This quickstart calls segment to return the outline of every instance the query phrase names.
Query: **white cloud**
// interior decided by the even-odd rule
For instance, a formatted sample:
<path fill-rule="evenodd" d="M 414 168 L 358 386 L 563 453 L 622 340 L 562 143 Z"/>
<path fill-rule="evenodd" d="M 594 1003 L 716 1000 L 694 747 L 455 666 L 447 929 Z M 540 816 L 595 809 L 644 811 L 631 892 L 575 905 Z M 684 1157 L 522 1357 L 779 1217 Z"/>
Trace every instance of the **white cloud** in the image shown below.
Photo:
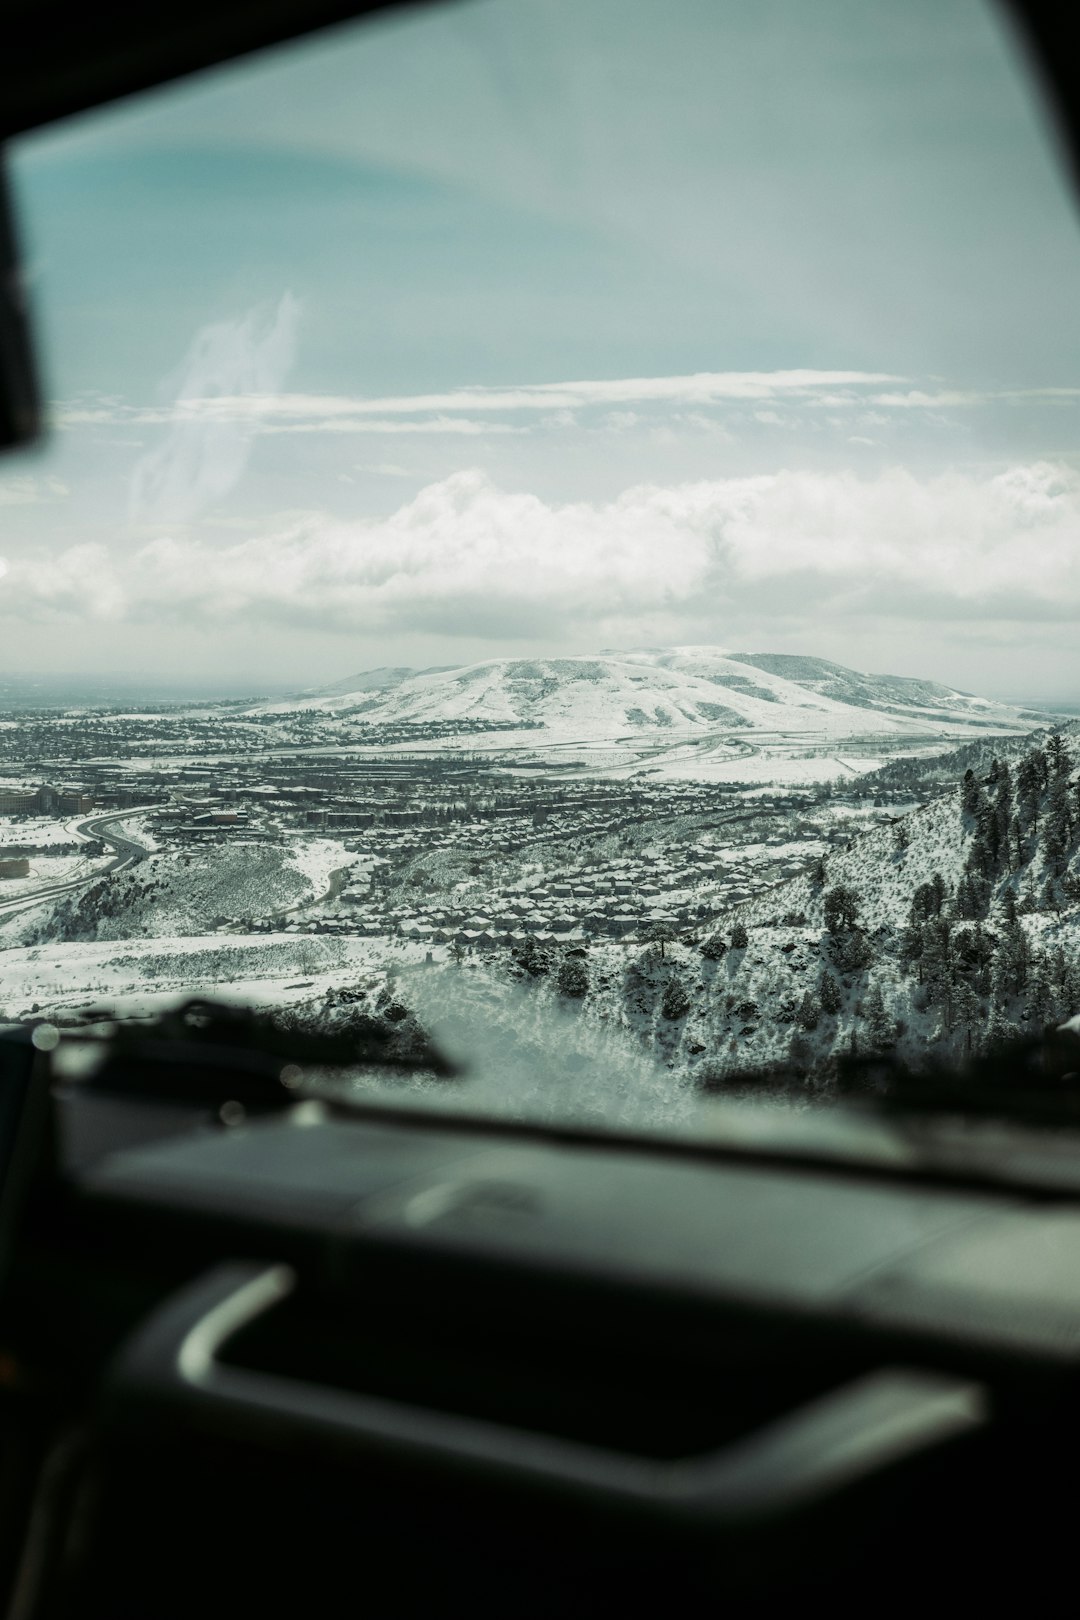
<path fill-rule="evenodd" d="M 401 419 L 382 420 L 368 417 L 334 417 L 286 422 L 267 421 L 251 430 L 269 433 L 294 433 L 447 434 L 472 436 L 517 433 L 524 430 L 502 423 L 443 415 L 438 417 L 417 420 Z M 215 424 L 219 419 L 209 419 Z"/>
<path fill-rule="evenodd" d="M 438 630 L 445 634 L 555 637 L 584 625 L 599 635 L 667 615 L 668 622 L 721 622 L 742 612 L 800 614 L 810 631 L 827 615 L 878 614 L 999 619 L 1063 618 L 1080 612 L 1080 575 L 1074 562 L 1080 530 L 1080 472 L 1040 462 L 983 478 L 957 473 L 923 481 L 899 468 L 871 477 L 796 471 L 662 487 L 638 485 L 609 503 L 550 504 L 533 495 L 501 491 L 480 472 L 461 472 L 427 487 L 388 518 L 356 523 L 303 514 L 263 536 L 221 546 L 198 538 L 160 538 L 125 556 L 102 547 L 77 546 L 50 558 L 12 559 L 0 590 L 0 611 L 30 619 L 55 618 L 318 625 L 335 630 Z"/>
<path fill-rule="evenodd" d="M 765 401 L 778 397 L 852 398 L 835 394 L 836 387 L 868 388 L 905 381 L 891 374 L 845 371 L 794 370 L 765 372 L 707 372 L 675 376 L 574 381 L 492 387 L 466 387 L 435 393 L 370 397 L 284 393 L 257 375 L 277 353 L 281 329 L 258 339 L 255 328 L 266 325 L 266 311 L 252 311 L 240 321 L 207 328 L 200 334 L 182 371 L 182 382 L 170 404 L 145 407 L 106 401 L 57 405 L 57 418 L 64 425 L 111 423 L 227 423 L 315 422 L 322 431 L 336 418 L 354 421 L 360 418 L 519 411 L 568 412 L 597 407 L 672 403 L 699 407 L 723 403 Z M 295 322 L 296 302 L 286 295 L 276 317 L 279 327 L 288 323 L 288 350 Z"/>

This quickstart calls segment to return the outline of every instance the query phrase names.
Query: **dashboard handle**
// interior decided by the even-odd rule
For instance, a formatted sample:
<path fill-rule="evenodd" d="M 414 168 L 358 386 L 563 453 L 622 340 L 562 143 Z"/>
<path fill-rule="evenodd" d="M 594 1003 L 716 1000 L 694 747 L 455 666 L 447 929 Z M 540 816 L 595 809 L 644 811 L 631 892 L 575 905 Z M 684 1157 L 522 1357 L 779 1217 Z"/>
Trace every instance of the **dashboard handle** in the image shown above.
<path fill-rule="evenodd" d="M 216 1267 L 170 1297 L 133 1333 L 113 1364 L 107 1386 L 106 1421 L 140 1433 L 181 1430 L 186 1435 L 239 1439 L 283 1449 L 363 1460 L 382 1455 L 592 1500 L 599 1505 L 645 1508 L 677 1521 L 745 1525 L 796 1512 L 887 1474 L 905 1462 L 980 1432 L 989 1420 L 984 1387 L 961 1378 L 915 1368 L 886 1367 L 839 1387 L 728 1445 L 673 1460 L 628 1455 L 568 1439 L 225 1363 L 220 1354 L 229 1340 L 285 1300 L 296 1288 L 297 1276 L 289 1266 L 232 1262 Z"/>

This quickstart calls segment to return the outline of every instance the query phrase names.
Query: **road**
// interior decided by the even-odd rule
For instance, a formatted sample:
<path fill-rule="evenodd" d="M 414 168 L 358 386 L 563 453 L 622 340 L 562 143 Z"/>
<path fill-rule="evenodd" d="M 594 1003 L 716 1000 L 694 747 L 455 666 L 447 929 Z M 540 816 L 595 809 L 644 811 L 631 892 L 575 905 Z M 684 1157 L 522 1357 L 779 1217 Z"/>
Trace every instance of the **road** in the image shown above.
<path fill-rule="evenodd" d="M 100 839 L 115 851 L 114 857 L 106 866 L 65 882 L 43 885 L 28 895 L 24 894 L 9 901 L 0 901 L 0 919 L 5 919 L 21 911 L 35 907 L 47 900 L 78 891 L 101 879 L 132 867 L 145 858 L 149 851 L 135 841 L 112 830 L 112 823 L 123 820 L 149 807 L 138 807 L 122 812 L 109 812 L 75 824 L 75 830 L 84 837 Z"/>

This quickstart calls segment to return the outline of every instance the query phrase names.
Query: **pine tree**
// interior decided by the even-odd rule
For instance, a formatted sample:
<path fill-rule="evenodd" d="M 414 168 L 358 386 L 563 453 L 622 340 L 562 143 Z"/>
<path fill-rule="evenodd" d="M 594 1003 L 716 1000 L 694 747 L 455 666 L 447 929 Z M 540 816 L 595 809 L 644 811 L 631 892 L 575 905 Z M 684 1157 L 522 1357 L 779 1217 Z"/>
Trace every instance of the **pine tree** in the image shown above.
<path fill-rule="evenodd" d="M 1004 860 L 1008 861 L 1009 834 L 1014 812 L 1014 807 L 1011 774 L 1007 764 L 1002 764 L 999 775 L 994 812 L 998 847 Z"/>
<path fill-rule="evenodd" d="M 1039 750 L 1035 749 L 1028 753 L 1020 762 L 1017 772 L 1017 793 L 1022 825 L 1037 832 L 1039 800 L 1046 777 L 1046 762 Z"/>
<path fill-rule="evenodd" d="M 1017 871 L 1023 864 L 1024 850 L 1022 830 L 1018 816 L 1014 814 L 1010 821 L 1008 837 L 1008 866 L 1011 871 Z"/>
<path fill-rule="evenodd" d="M 898 854 L 902 854 L 910 847 L 910 832 L 904 820 L 895 822 L 893 833 L 894 846 Z"/>
<path fill-rule="evenodd" d="M 854 927 L 832 939 L 831 948 L 834 961 L 842 973 L 853 973 L 861 971 L 872 964 L 874 960 L 874 950 L 869 937 L 861 928 Z"/>
<path fill-rule="evenodd" d="M 823 905 L 825 925 L 830 934 L 837 936 L 857 926 L 857 916 L 860 899 L 858 892 L 851 885 L 839 884 L 826 892 L 823 898 Z"/>
<path fill-rule="evenodd" d="M 1018 918 L 1005 926 L 997 954 L 995 978 L 996 994 L 1019 994 L 1026 988 L 1030 957 L 1027 936 Z"/>
<path fill-rule="evenodd" d="M 734 924 L 731 933 L 731 945 L 733 949 L 746 949 L 749 942 L 747 930 L 743 923 L 739 921 Z"/>
<path fill-rule="evenodd" d="M 870 987 L 863 1002 L 863 1013 L 868 1040 L 873 1049 L 882 1050 L 892 1045 L 895 1040 L 895 1025 L 886 1008 L 880 984 L 875 980 Z"/>
<path fill-rule="evenodd" d="M 721 960 L 727 952 L 728 946 L 721 933 L 715 933 L 706 938 L 700 948 L 701 955 L 708 960 L 715 961 Z"/>
<path fill-rule="evenodd" d="M 586 962 L 583 958 L 574 956 L 565 956 L 561 962 L 557 977 L 557 989 L 562 996 L 573 999 L 581 999 L 587 995 L 590 984 L 589 970 Z"/>
<path fill-rule="evenodd" d="M 665 958 L 665 944 L 674 942 L 677 937 L 677 931 L 671 923 L 661 921 L 653 924 L 647 928 L 642 936 L 647 942 L 660 945 L 661 960 Z"/>
<path fill-rule="evenodd" d="M 953 989 L 952 1012 L 954 1023 L 964 1032 L 966 1053 L 970 1056 L 974 1045 L 974 1027 L 980 1015 L 980 1007 L 978 998 L 973 988 L 965 979 L 960 978 Z"/>
<path fill-rule="evenodd" d="M 819 988 L 820 1002 L 823 1010 L 829 1014 L 835 1014 L 841 1009 L 843 999 L 839 982 L 826 968 L 821 977 Z"/>
<path fill-rule="evenodd" d="M 964 813 L 973 817 L 977 815 L 983 803 L 983 795 L 982 788 L 973 770 L 969 768 L 965 771 L 961 786 L 961 806 Z"/>
<path fill-rule="evenodd" d="M 1068 778 L 1060 773 L 1054 777 L 1049 791 L 1043 825 L 1042 842 L 1046 857 L 1056 876 L 1064 871 L 1068 848 L 1073 830 L 1071 806 L 1068 791 Z"/>
<path fill-rule="evenodd" d="M 820 1018 L 821 1006 L 816 998 L 808 988 L 804 993 L 798 1008 L 796 1017 L 801 1028 L 807 1031 L 812 1031 L 817 1028 Z"/>
<path fill-rule="evenodd" d="M 989 1053 L 999 1051 L 1017 1039 L 1020 1032 L 1017 1026 L 1008 1016 L 1003 1005 L 996 1000 L 990 1015 L 984 1047 Z"/>
<path fill-rule="evenodd" d="M 691 1006 L 690 998 L 683 983 L 675 974 L 671 974 L 665 983 L 661 1003 L 661 1014 L 665 1019 L 674 1020 L 685 1016 Z"/>
<path fill-rule="evenodd" d="M 1064 738 L 1060 731 L 1055 730 L 1048 738 L 1046 748 L 1046 756 L 1049 775 L 1053 777 L 1067 776 L 1071 767 L 1071 762 Z"/>
<path fill-rule="evenodd" d="M 1041 1032 L 1052 1020 L 1055 1008 L 1054 996 L 1044 960 L 1041 956 L 1035 959 L 1029 972 L 1027 1001 L 1029 1016 L 1036 1030 Z"/>
<path fill-rule="evenodd" d="M 951 1005 L 953 988 L 957 971 L 957 959 L 948 920 L 937 916 L 926 922 L 923 932 L 922 981 L 925 987 L 928 1005 L 940 1005 L 944 1010 L 946 1026 L 951 1023 L 952 1015 Z"/>
<path fill-rule="evenodd" d="M 538 978 L 548 974 L 550 970 L 550 961 L 547 954 L 534 937 L 530 937 L 513 953 L 516 960 L 529 977 Z"/>

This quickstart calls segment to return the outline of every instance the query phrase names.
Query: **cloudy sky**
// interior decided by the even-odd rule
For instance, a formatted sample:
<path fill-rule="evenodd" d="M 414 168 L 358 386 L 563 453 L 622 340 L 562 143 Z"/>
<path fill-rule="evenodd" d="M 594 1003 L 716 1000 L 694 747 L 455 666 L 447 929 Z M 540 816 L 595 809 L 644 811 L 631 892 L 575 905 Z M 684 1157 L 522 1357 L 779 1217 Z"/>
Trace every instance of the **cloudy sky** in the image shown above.
<path fill-rule="evenodd" d="M 1040 110 L 996 11 L 980 0 L 475 0 L 342 29 L 25 140 L 13 160 L 55 424 L 48 448 L 0 466 L 0 666 L 272 686 L 313 684 L 371 666 L 676 643 L 815 653 L 864 668 L 931 676 L 995 696 L 1080 701 L 1080 230 Z"/>

